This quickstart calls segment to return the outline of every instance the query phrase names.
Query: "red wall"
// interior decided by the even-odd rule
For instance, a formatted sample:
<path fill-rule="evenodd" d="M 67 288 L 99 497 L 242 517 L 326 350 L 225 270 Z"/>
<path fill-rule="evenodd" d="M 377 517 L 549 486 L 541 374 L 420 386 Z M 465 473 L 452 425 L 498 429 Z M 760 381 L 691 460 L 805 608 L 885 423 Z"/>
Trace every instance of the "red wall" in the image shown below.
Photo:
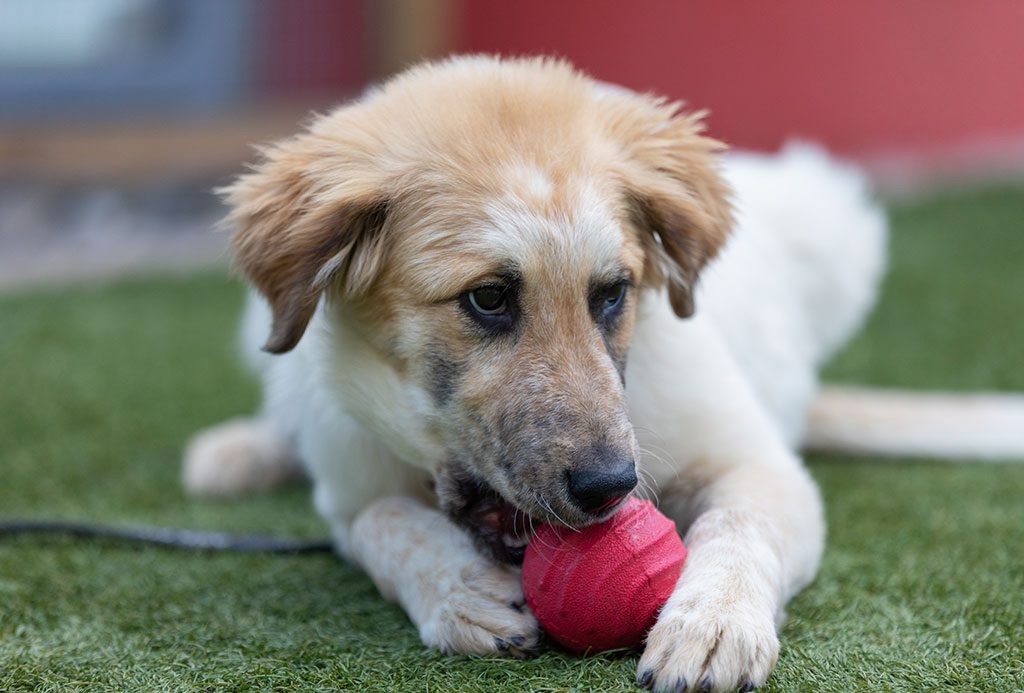
<path fill-rule="evenodd" d="M 327 93 L 346 97 L 359 91 L 367 80 L 369 69 L 365 8 L 362 0 L 265 0 L 253 5 L 256 10 L 256 36 L 253 59 L 257 85 L 263 94 L 270 97 L 284 98 Z"/>
<path fill-rule="evenodd" d="M 856 154 L 896 150 L 939 150 L 973 141 L 1024 137 L 1024 0 L 893 0 L 740 2 L 736 0 L 514 0 L 464 0 L 459 50 L 515 54 L 543 52 L 565 56 L 602 79 L 685 99 L 694 107 L 711 108 L 711 134 L 743 147 L 774 148 L 788 136 L 802 136 L 826 142 L 836 150 Z"/>

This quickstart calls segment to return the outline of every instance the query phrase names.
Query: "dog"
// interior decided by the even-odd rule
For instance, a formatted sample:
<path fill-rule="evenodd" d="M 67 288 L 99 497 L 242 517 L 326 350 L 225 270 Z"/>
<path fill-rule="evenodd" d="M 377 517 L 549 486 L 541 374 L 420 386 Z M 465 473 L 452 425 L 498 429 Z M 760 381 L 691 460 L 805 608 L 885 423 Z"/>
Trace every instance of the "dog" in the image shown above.
<path fill-rule="evenodd" d="M 184 480 L 190 492 L 220 494 L 267 488 L 301 472 L 312 478 L 315 506 L 329 524 L 339 553 L 365 570 L 384 596 L 402 605 L 425 645 L 450 653 L 528 656 L 538 648 L 539 627 L 523 601 L 518 566 L 534 522 L 579 527 L 607 519 L 632 494 L 650 495 L 678 527 L 690 552 L 677 585 L 649 634 L 637 668 L 638 685 L 657 690 L 749 690 L 765 683 L 777 659 L 785 604 L 814 578 L 826 536 L 821 497 L 798 454 L 818 385 L 817 370 L 856 330 L 872 306 L 885 262 L 886 220 L 861 174 L 809 145 L 792 145 L 774 157 L 732 153 L 703 134 L 703 113 L 684 113 L 678 104 L 597 82 L 560 60 L 465 56 L 414 67 L 310 124 L 303 133 L 265 148 L 260 162 L 225 189 L 236 265 L 253 288 L 243 319 L 242 352 L 263 383 L 264 401 L 259 413 L 200 432 L 186 450 Z"/>

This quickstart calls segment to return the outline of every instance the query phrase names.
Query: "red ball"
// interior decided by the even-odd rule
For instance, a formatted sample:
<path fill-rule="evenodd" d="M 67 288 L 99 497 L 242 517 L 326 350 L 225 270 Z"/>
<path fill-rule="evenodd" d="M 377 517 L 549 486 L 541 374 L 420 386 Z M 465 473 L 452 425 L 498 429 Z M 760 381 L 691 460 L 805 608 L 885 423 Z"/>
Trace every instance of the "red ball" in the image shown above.
<path fill-rule="evenodd" d="M 614 649 L 639 647 L 674 588 L 687 553 L 673 522 L 663 515 L 648 501 L 631 498 L 611 519 L 577 530 L 545 524 L 537 529 L 526 550 L 522 570 L 522 582 L 527 603 L 540 624 L 552 639 L 568 650 L 578 654 Z"/>

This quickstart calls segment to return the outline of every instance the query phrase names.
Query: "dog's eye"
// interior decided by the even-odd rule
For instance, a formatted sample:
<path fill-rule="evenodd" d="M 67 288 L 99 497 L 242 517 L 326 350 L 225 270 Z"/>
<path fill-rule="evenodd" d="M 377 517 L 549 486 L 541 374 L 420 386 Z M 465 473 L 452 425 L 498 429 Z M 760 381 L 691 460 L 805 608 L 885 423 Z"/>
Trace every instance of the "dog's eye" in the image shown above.
<path fill-rule="evenodd" d="M 595 321 L 605 329 L 610 329 L 618 316 L 624 303 L 629 284 L 629 280 L 623 280 L 593 290 L 589 300 L 591 313 Z"/>
<path fill-rule="evenodd" d="M 505 288 L 500 286 L 485 286 L 468 292 L 468 301 L 473 310 L 484 316 L 495 316 L 505 314 L 509 308 Z"/>
<path fill-rule="evenodd" d="M 605 311 L 609 311 L 614 309 L 620 305 L 626 294 L 627 285 L 624 280 L 606 288 L 601 292 L 602 306 Z"/>

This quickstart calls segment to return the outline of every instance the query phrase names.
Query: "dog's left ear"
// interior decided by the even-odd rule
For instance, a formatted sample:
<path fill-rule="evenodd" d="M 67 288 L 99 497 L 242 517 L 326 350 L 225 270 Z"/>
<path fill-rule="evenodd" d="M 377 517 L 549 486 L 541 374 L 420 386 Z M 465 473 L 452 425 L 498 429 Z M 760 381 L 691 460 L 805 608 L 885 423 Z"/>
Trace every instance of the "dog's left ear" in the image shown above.
<path fill-rule="evenodd" d="M 629 216 L 640 232 L 646 255 L 644 284 L 651 286 L 667 285 L 670 303 L 678 317 L 689 317 L 694 311 L 694 292 L 699 272 L 727 240 L 733 221 L 729 200 L 730 190 L 718 171 L 718 158 L 726 145 L 702 135 L 704 113 L 678 114 L 678 104 L 668 104 L 652 98 L 630 95 L 617 103 L 622 110 L 612 123 L 614 136 L 624 157 L 620 171 Z"/>

